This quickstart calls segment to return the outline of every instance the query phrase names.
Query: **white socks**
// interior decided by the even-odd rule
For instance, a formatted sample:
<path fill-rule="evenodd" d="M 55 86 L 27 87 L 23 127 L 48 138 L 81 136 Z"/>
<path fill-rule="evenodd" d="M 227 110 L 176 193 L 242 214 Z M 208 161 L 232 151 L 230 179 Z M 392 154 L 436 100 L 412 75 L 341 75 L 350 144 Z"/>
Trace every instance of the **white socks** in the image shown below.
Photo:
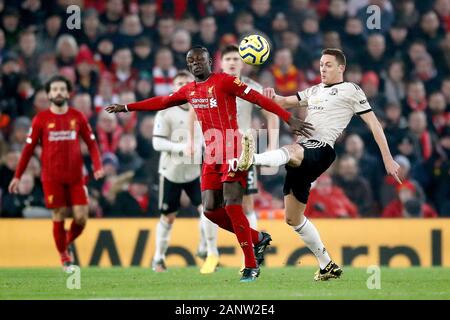
<path fill-rule="evenodd" d="M 248 213 L 247 212 L 246 216 L 249 222 L 249 224 L 251 228 L 256 230 L 257 228 L 257 219 L 256 212 L 254 211 L 252 211 Z"/>
<path fill-rule="evenodd" d="M 293 226 L 294 231 L 298 233 L 309 249 L 311 250 L 318 260 L 321 269 L 324 269 L 331 260 L 320 238 L 320 236 L 315 226 L 305 216 L 303 223 L 297 226 Z"/>
<path fill-rule="evenodd" d="M 270 166 L 275 167 L 283 165 L 288 163 L 290 159 L 290 156 L 288 151 L 286 148 L 282 147 L 282 148 L 275 150 L 264 152 L 260 154 L 254 154 L 254 159 L 253 164 L 255 165 Z"/>
<path fill-rule="evenodd" d="M 163 221 L 163 218 L 161 217 L 157 225 L 156 232 L 156 246 L 154 258 L 154 261 L 164 260 L 165 256 L 169 243 L 172 226 L 173 225 L 166 223 L 168 222 Z"/>
<path fill-rule="evenodd" d="M 200 221 L 202 228 L 202 233 L 206 239 L 206 244 L 207 254 L 208 256 L 212 255 L 219 256 L 219 254 L 217 246 L 217 238 L 218 226 L 211 221 L 207 218 L 205 216 L 202 210 Z"/>

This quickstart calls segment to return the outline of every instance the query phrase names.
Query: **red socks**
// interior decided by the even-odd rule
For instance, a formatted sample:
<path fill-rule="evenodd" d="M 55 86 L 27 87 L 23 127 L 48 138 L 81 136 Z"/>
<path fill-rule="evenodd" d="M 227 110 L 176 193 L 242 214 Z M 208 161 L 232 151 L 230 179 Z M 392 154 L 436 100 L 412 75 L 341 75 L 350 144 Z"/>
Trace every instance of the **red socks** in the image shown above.
<path fill-rule="evenodd" d="M 53 235 L 57 249 L 60 254 L 63 254 L 66 250 L 67 246 L 66 245 L 66 232 L 64 228 L 64 221 L 53 221 Z"/>
<path fill-rule="evenodd" d="M 67 245 L 73 242 L 82 232 L 85 226 L 86 225 L 80 225 L 75 222 L 75 220 L 72 220 L 71 226 L 70 229 L 67 234 Z"/>
<path fill-rule="evenodd" d="M 224 229 L 230 232 L 235 233 L 234 230 L 233 225 L 227 212 L 224 208 L 219 208 L 213 211 L 205 211 L 204 214 L 207 218 L 216 224 L 223 229 Z M 259 233 L 257 230 L 251 229 L 252 240 L 253 244 L 258 244 L 260 240 L 259 237 Z"/>
<path fill-rule="evenodd" d="M 233 226 L 234 232 L 237 238 L 244 253 L 245 263 L 245 267 L 250 268 L 257 268 L 252 242 L 252 235 L 248 220 L 243 211 L 242 205 L 229 205 L 225 207 L 226 212 L 230 218 Z"/>

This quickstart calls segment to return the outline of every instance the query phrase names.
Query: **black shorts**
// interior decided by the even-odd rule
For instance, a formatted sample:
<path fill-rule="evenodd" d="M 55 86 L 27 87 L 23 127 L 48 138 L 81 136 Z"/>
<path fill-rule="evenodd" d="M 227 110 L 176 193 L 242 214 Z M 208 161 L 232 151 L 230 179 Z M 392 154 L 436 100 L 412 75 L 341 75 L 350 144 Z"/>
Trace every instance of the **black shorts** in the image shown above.
<path fill-rule="evenodd" d="M 297 167 L 285 166 L 287 172 L 283 189 L 284 195 L 289 195 L 291 190 L 296 199 L 302 203 L 306 204 L 309 196 L 311 185 L 321 174 L 327 170 L 336 158 L 336 154 L 333 148 L 326 143 L 315 140 L 308 140 L 299 144 L 304 148 L 304 158 L 300 166 Z"/>
<path fill-rule="evenodd" d="M 249 195 L 258 193 L 258 188 L 257 181 L 258 183 L 257 171 L 256 167 L 252 165 L 248 170 L 247 180 L 247 184 L 245 192 L 245 195 Z"/>
<path fill-rule="evenodd" d="M 184 190 L 191 201 L 192 205 L 197 207 L 202 203 L 201 198 L 200 179 L 198 178 L 190 182 L 184 183 L 178 183 L 172 182 L 160 174 L 159 197 L 159 209 L 161 214 L 166 214 L 173 213 L 178 211 L 180 207 L 180 199 L 182 191 Z"/>

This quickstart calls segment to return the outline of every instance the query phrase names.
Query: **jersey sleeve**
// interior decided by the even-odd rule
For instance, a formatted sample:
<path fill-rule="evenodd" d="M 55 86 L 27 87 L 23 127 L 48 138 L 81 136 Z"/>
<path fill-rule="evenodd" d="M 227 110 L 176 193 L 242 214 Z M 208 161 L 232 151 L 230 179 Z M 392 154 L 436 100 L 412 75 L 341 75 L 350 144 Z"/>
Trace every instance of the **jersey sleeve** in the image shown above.
<path fill-rule="evenodd" d="M 178 90 L 178 91 L 171 94 L 167 96 L 160 96 L 151 98 L 137 102 L 128 104 L 127 107 L 129 111 L 154 111 L 166 109 L 170 107 L 184 104 L 188 102 L 186 95 L 187 89 L 187 85 Z"/>
<path fill-rule="evenodd" d="M 81 113 L 79 117 L 80 121 L 80 133 L 89 150 L 89 154 L 92 160 L 93 166 L 94 171 L 99 171 L 102 167 L 100 152 L 96 140 L 95 136 L 91 127 L 84 115 Z"/>
<path fill-rule="evenodd" d="M 313 86 L 301 91 L 297 92 L 297 94 L 296 94 L 299 101 L 300 102 L 307 103 L 313 92 L 313 89 L 317 86 Z"/>
<path fill-rule="evenodd" d="M 352 84 L 354 87 L 354 92 L 351 98 L 351 103 L 353 111 L 355 114 L 359 115 L 372 111 L 372 109 L 363 90 L 357 85 L 356 84 Z"/>
<path fill-rule="evenodd" d="M 37 144 L 40 140 L 42 136 L 42 126 L 41 121 L 39 116 L 36 116 L 33 120 L 30 130 L 26 139 L 26 143 L 21 155 L 14 177 L 20 179 L 25 170 Z"/>
<path fill-rule="evenodd" d="M 163 137 L 169 139 L 171 130 L 170 125 L 165 116 L 164 112 L 159 111 L 155 116 L 155 120 L 153 134 L 154 137 Z"/>
<path fill-rule="evenodd" d="M 264 96 L 251 88 L 246 84 L 241 81 L 238 78 L 226 75 L 221 83 L 221 87 L 223 91 L 241 98 L 254 104 L 258 105 L 264 109 L 277 115 L 286 122 L 288 121 L 291 116 L 291 113 L 282 108 L 272 100 Z"/>

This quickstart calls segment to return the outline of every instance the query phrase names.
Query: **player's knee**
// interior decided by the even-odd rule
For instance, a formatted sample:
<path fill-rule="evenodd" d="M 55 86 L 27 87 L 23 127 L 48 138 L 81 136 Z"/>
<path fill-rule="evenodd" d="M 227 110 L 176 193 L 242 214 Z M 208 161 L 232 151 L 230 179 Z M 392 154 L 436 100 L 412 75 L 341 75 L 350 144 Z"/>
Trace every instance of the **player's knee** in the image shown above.
<path fill-rule="evenodd" d="M 287 217 L 286 215 L 285 220 L 286 224 L 288 224 L 290 226 L 294 226 L 295 224 L 294 219 L 290 218 L 292 217 Z"/>
<path fill-rule="evenodd" d="M 170 213 L 172 214 L 169 214 L 161 216 L 161 217 L 165 222 L 169 224 L 173 224 L 176 218 L 176 214 L 174 213 Z"/>
<path fill-rule="evenodd" d="M 87 221 L 87 217 L 85 216 L 81 216 L 77 217 L 74 217 L 74 220 L 76 224 L 84 226 L 85 224 L 86 226 Z"/>
<path fill-rule="evenodd" d="M 294 167 L 300 166 L 301 163 L 303 159 L 303 155 L 304 155 L 303 149 L 299 144 L 295 143 L 296 144 L 289 145 L 282 147 L 285 148 L 289 153 L 289 160 L 288 165 Z"/>

